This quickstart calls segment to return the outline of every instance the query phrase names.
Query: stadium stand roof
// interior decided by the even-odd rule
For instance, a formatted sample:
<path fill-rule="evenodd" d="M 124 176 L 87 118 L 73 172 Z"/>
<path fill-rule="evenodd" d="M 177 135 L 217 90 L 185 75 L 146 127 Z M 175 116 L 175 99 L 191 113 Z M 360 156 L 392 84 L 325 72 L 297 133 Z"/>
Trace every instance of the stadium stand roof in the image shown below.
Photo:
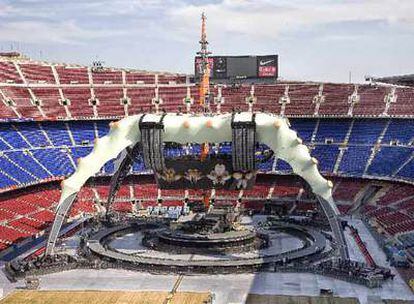
<path fill-rule="evenodd" d="M 407 86 L 414 87 L 414 74 L 405 74 L 407 75 L 402 75 L 383 77 L 374 77 L 370 79 L 375 82 L 386 83 L 396 85 Z"/>

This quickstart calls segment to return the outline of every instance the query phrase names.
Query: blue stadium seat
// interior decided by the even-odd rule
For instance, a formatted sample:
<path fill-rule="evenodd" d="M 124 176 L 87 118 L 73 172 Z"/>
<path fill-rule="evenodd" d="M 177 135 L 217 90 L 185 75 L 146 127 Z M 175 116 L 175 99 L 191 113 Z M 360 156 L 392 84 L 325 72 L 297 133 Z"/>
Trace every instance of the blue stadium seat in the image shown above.
<path fill-rule="evenodd" d="M 109 174 L 107 175 L 113 174 L 115 170 L 114 161 L 115 160 L 111 160 L 109 161 L 104 165 L 103 172 L 105 174 Z"/>
<path fill-rule="evenodd" d="M 410 180 L 413 180 L 414 178 L 414 159 L 413 159 L 398 172 L 396 176 L 399 177 Z"/>
<path fill-rule="evenodd" d="M 40 129 L 38 124 L 33 122 L 28 122 L 30 123 L 25 123 L 13 124 L 33 147 L 45 147 L 50 145 L 49 141 L 47 139 L 44 134 Z"/>
<path fill-rule="evenodd" d="M 376 143 L 378 139 L 386 124 L 386 120 L 372 119 L 363 119 L 359 120 L 355 120 L 349 141 L 352 145 L 354 143 L 363 144 L 372 144 Z"/>
<path fill-rule="evenodd" d="M 219 153 L 222 154 L 231 155 L 232 147 L 230 142 L 225 142 L 227 143 L 221 143 L 219 147 Z"/>
<path fill-rule="evenodd" d="M 67 151 L 61 148 L 49 148 L 45 149 L 33 150 L 33 155 L 55 176 L 67 176 L 73 173 L 75 169 L 74 168 L 68 156 Z"/>
<path fill-rule="evenodd" d="M 60 122 L 49 122 L 47 123 L 42 123 L 42 126 L 48 135 L 54 146 L 72 146 L 72 143 L 70 139 L 69 134 L 64 123 Z"/>
<path fill-rule="evenodd" d="M 281 159 L 278 159 L 276 165 L 276 171 L 288 172 L 292 172 L 292 168 L 291 167 L 288 163 Z"/>
<path fill-rule="evenodd" d="M 310 142 L 311 140 L 312 135 L 314 131 L 316 123 L 316 120 L 302 119 L 290 119 L 291 127 L 298 133 L 298 137 L 302 139 L 305 142 Z"/>
<path fill-rule="evenodd" d="M 109 121 L 103 120 L 97 120 L 99 121 L 95 121 L 96 127 L 97 128 L 99 137 L 102 137 L 108 134 L 110 129 L 109 126 Z"/>
<path fill-rule="evenodd" d="M 325 172 L 332 172 L 334 168 L 335 163 L 339 153 L 339 146 L 337 145 L 330 145 L 323 144 L 325 145 L 316 145 L 311 154 L 314 157 L 319 161 L 319 163 L 318 167 L 320 171 Z"/>
<path fill-rule="evenodd" d="M 36 179 L 28 174 L 12 163 L 8 161 L 5 157 L 0 157 L 0 167 L 3 171 L 8 173 L 9 175 L 13 177 L 21 183 L 30 183 L 35 181 Z"/>
<path fill-rule="evenodd" d="M 414 141 L 414 120 L 410 119 L 393 119 L 390 124 L 386 132 L 382 141 L 383 144 L 388 144 L 392 141 L 396 140 L 402 145 L 406 145 Z"/>
<path fill-rule="evenodd" d="M 167 158 L 176 158 L 185 155 L 183 148 L 179 147 L 173 148 L 169 147 L 169 148 L 164 149 L 164 157 Z"/>
<path fill-rule="evenodd" d="M 360 145 L 362 146 L 348 146 L 348 148 L 344 154 L 339 167 L 339 172 L 347 175 L 360 176 L 363 174 L 367 161 L 371 153 L 372 146 Z"/>
<path fill-rule="evenodd" d="M 29 146 L 19 134 L 12 128 L 11 124 L 0 124 L 0 138 L 1 138 L 11 146 L 14 148 L 18 149 L 29 148 Z M 6 144 L 6 148 L 2 150 L 5 150 L 10 149 Z"/>
<path fill-rule="evenodd" d="M 350 120 L 338 119 L 321 119 L 319 125 L 317 133 L 316 132 L 315 142 L 320 143 L 325 143 L 325 139 L 332 139 L 336 143 L 342 143 L 344 140 L 349 129 L 351 122 Z"/>
<path fill-rule="evenodd" d="M 77 145 L 81 145 L 85 143 L 88 144 L 93 144 L 95 137 L 95 133 L 94 126 L 93 122 L 89 121 L 75 121 L 77 122 L 72 122 L 68 123 L 71 132 L 75 142 Z"/>
<path fill-rule="evenodd" d="M 414 148 L 405 147 L 387 146 L 383 146 L 376 154 L 368 169 L 367 173 L 371 175 L 390 176 L 410 157 L 414 150 Z"/>
<path fill-rule="evenodd" d="M 83 146 L 85 147 L 73 147 L 70 149 L 72 154 L 72 157 L 76 164 L 79 158 L 83 158 L 84 157 L 92 152 L 93 147 L 87 146 Z"/>
<path fill-rule="evenodd" d="M 265 162 L 261 163 L 257 163 L 257 169 L 262 172 L 270 172 L 272 171 L 272 167 L 274 162 L 274 157 L 273 155 L 270 159 Z"/>
<path fill-rule="evenodd" d="M 1 134 L 0 136 L 0 151 L 5 151 L 10 149 L 10 148 L 6 143 L 1 137 Z"/>
<path fill-rule="evenodd" d="M 6 188 L 12 186 L 16 184 L 17 183 L 2 173 L 0 171 L 0 188 Z"/>
<path fill-rule="evenodd" d="M 133 172 L 136 173 L 142 172 L 146 170 L 145 168 L 143 159 L 141 155 L 138 156 L 138 161 L 134 162 L 133 167 Z"/>
<path fill-rule="evenodd" d="M 19 164 L 19 165 L 27 170 L 40 179 L 44 179 L 50 177 L 51 177 L 39 164 L 34 161 L 32 157 L 23 151 L 10 151 L 5 153 L 11 160 Z"/>

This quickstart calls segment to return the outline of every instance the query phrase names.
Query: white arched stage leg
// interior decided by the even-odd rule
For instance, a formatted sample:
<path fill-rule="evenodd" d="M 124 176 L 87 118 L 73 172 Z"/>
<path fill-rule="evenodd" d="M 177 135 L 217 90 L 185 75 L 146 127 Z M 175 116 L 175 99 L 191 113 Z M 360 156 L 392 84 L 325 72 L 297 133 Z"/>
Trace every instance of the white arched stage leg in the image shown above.
<path fill-rule="evenodd" d="M 137 121 L 140 116 L 131 116 L 123 119 L 115 123 L 111 123 L 111 128 L 109 134 L 96 140 L 92 152 L 84 158 L 78 160 L 78 165 L 75 173 L 61 183 L 62 190 L 55 217 L 52 227 L 49 233 L 45 255 L 52 254 L 58 236 L 65 217 L 76 198 L 77 193 L 90 177 L 95 175 L 102 167 L 108 161 L 115 158 L 124 150 L 128 147 L 134 146 L 139 139 L 139 130 L 137 127 Z"/>
<path fill-rule="evenodd" d="M 276 157 L 289 163 L 294 173 L 299 175 L 308 183 L 319 200 L 327 216 L 340 249 L 342 259 L 347 257 L 346 245 L 338 219 L 338 212 L 332 197 L 332 182 L 325 179 L 319 172 L 317 167 L 318 161 L 311 157 L 308 149 L 294 131 L 290 129 L 288 120 L 271 114 L 257 113 L 255 118 L 256 124 L 256 138 L 258 142 L 265 144 L 273 150 Z M 117 157 L 126 147 L 132 147 L 140 140 L 139 121 L 142 115 L 137 115 L 125 118 L 111 125 L 111 129 L 108 135 L 101 138 L 96 141 L 92 152 L 78 162 L 78 167 L 74 174 L 62 183 L 62 194 L 57 209 L 56 217 L 49 235 L 46 254 L 52 254 L 57 237 L 64 219 L 78 192 L 88 179 L 96 174 L 106 162 Z M 230 142 L 232 138 L 232 131 L 231 127 L 232 113 L 213 116 L 205 116 L 168 114 L 163 118 L 164 130 L 163 138 L 165 142 L 175 142 L 179 143 Z M 159 115 L 153 114 L 145 114 L 146 119 L 159 120 Z M 251 115 L 251 113 L 245 112 L 237 115 Z"/>

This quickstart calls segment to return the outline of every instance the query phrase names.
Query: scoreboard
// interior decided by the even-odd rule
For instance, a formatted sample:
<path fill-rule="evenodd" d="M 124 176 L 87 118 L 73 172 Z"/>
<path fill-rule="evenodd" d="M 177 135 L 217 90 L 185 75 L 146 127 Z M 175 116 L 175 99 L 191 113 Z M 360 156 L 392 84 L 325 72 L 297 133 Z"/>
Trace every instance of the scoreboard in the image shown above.
<path fill-rule="evenodd" d="M 277 79 L 278 75 L 278 55 L 265 55 L 261 56 L 213 56 L 209 57 L 210 74 L 210 78 L 215 79 L 228 79 L 261 78 L 272 78 Z M 199 78 L 201 69 L 201 63 L 202 59 L 199 57 L 195 57 L 194 65 L 196 78 Z"/>

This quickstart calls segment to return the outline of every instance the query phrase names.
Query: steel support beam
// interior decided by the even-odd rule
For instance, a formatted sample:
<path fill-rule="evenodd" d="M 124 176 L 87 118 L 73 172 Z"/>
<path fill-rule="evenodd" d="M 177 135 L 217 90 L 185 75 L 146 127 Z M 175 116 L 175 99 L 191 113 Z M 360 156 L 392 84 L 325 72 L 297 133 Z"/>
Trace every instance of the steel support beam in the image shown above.
<path fill-rule="evenodd" d="M 63 203 L 58 206 L 54 221 L 51 230 L 50 230 L 46 248 L 45 255 L 49 255 L 54 253 L 53 252 L 57 238 L 58 238 L 60 230 L 67 213 L 72 205 L 76 199 L 78 192 L 75 192 L 66 198 L 63 202 Z"/>
<path fill-rule="evenodd" d="M 232 131 L 232 154 L 233 170 L 235 171 L 250 172 L 255 171 L 256 167 L 255 160 L 256 134 L 256 130 L 255 115 L 251 113 L 246 113 L 241 114 L 233 114 L 231 123 Z"/>
<path fill-rule="evenodd" d="M 123 181 L 128 174 L 133 165 L 134 161 L 137 160 L 139 154 L 141 149 L 140 144 L 137 143 L 133 148 L 129 147 L 122 151 L 118 158 L 115 162 L 115 173 L 111 178 L 110 185 L 110 189 L 107 201 L 105 205 L 106 213 L 107 215 L 113 203 L 117 193 Z"/>
<path fill-rule="evenodd" d="M 343 228 L 339 217 L 335 210 L 336 209 L 331 203 L 319 196 L 317 196 L 319 202 L 327 218 L 333 234 L 335 241 L 337 245 L 340 257 L 345 260 L 349 260 L 349 254 Z"/>

